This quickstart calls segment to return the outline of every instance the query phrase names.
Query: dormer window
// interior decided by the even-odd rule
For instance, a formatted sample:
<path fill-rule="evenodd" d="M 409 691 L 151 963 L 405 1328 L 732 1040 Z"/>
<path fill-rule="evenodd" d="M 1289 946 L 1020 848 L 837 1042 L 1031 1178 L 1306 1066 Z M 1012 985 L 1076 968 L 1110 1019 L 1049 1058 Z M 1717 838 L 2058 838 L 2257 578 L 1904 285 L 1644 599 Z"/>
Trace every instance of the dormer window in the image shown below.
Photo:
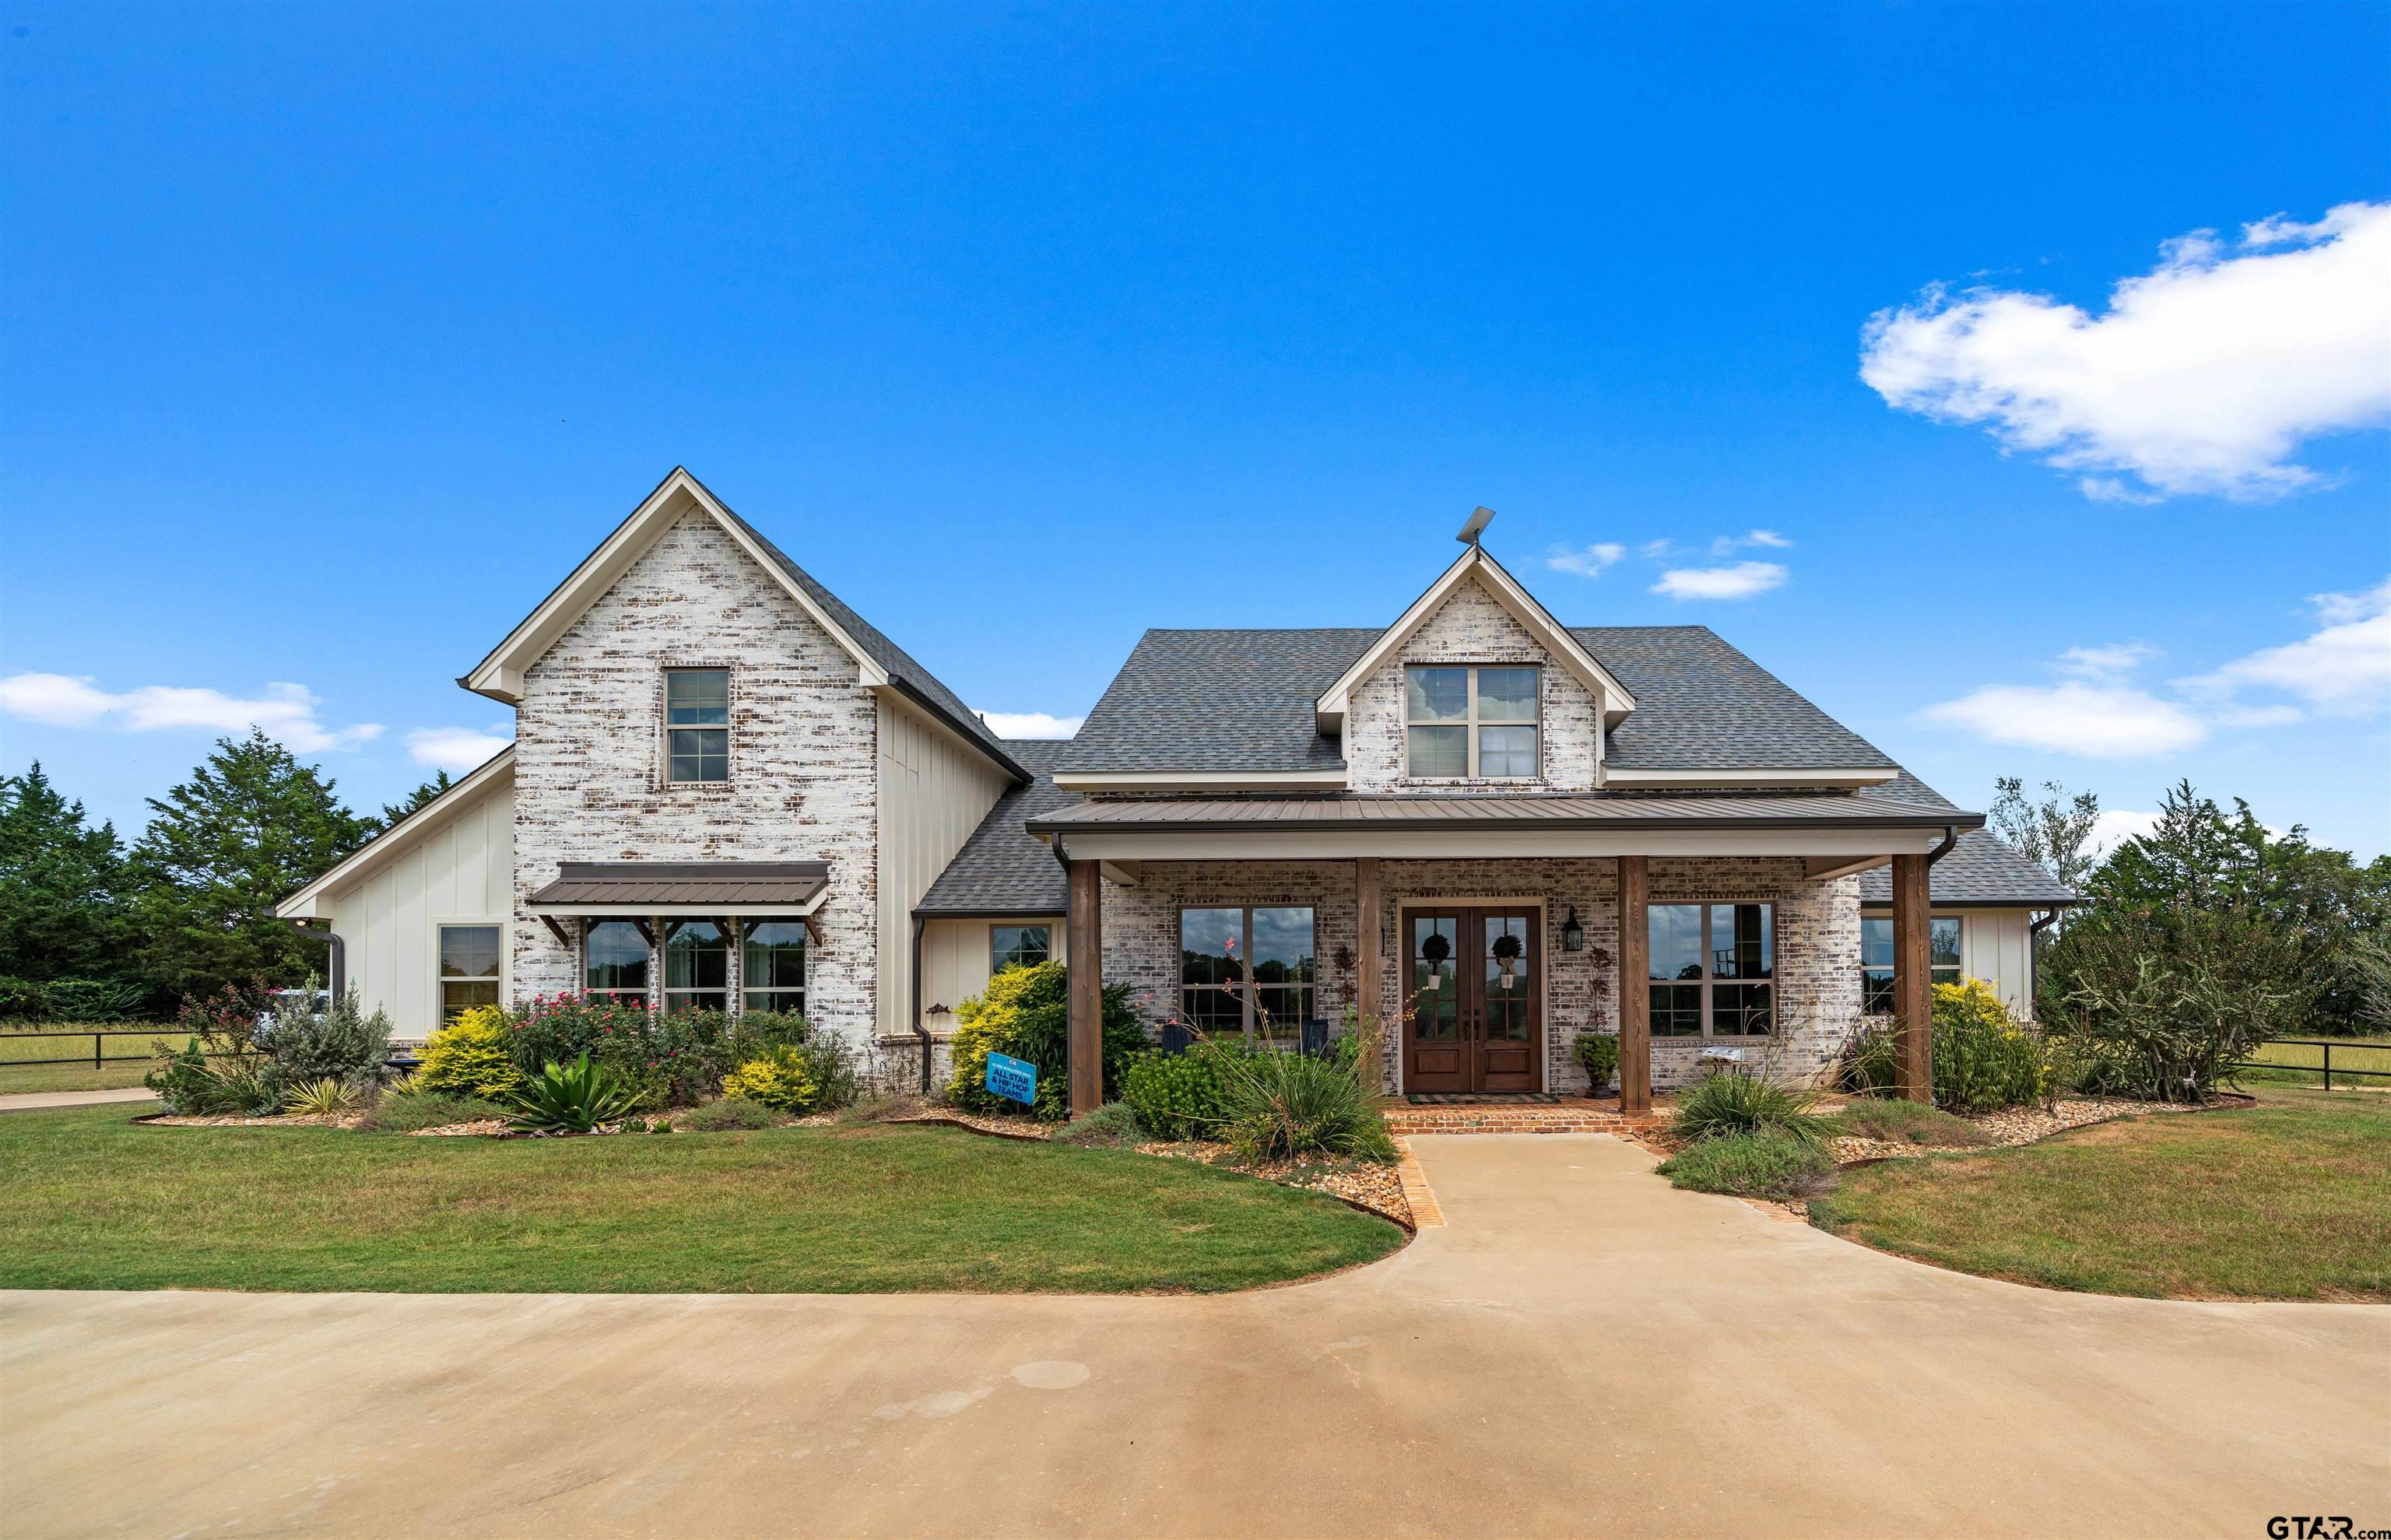
<path fill-rule="evenodd" d="M 666 671 L 666 725 L 668 780 L 674 783 L 717 783 L 729 780 L 729 669 L 718 668 L 675 668 Z"/>
<path fill-rule="evenodd" d="M 1414 666 L 1406 668 L 1408 775 L 1414 779 L 1536 779 L 1540 774 L 1539 669 L 1532 666 Z"/>

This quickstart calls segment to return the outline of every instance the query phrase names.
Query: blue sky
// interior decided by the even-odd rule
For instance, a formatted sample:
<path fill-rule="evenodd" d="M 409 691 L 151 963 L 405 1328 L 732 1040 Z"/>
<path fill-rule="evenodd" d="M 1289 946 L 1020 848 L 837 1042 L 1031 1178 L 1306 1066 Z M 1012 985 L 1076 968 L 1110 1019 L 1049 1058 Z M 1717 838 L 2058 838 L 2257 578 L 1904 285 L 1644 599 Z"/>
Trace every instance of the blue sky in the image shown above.
<path fill-rule="evenodd" d="M 508 721 L 452 683 L 674 464 L 682 463 L 981 708 L 1069 718 L 1088 708 L 1144 626 L 1382 624 L 1452 557 L 1451 533 L 1475 503 L 1500 510 L 1488 546 L 1574 624 L 1707 623 L 1966 806 L 1984 807 L 1997 773 L 2056 778 L 2130 812 L 2179 776 L 2369 855 L 2390 848 L 2391 341 L 2383 243 L 2391 238 L 2391 11 L 2378 6 L 1402 7 L 135 6 L 0 5 L 0 770 L 33 759 L 129 833 L 225 723 L 261 719 L 371 809 Z"/>

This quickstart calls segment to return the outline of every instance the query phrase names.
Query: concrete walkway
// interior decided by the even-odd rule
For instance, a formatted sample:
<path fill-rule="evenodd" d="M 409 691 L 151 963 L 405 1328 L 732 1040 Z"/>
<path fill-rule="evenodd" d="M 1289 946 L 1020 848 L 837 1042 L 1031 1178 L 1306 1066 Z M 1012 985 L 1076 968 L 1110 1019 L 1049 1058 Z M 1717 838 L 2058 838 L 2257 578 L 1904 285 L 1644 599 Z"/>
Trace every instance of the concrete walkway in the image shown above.
<path fill-rule="evenodd" d="M 2391 1525 L 2391 1307 L 2169 1303 L 2060 1295 L 1947 1274 L 1878 1255 L 1733 1201 L 1671 1191 L 1641 1150 L 1601 1135 L 1413 1139 L 1448 1221 L 1383 1264 L 1298 1287 L 1219 1298 L 249 1296 L 231 1294 L 20 1294 L 0 1298 L 0 1531 L 14 1539 L 117 1534 L 706 1535 L 789 1534 L 2261 1536 L 2273 1514 L 2343 1514 Z"/>
<path fill-rule="evenodd" d="M 146 1088 L 135 1087 L 123 1089 L 14 1094 L 0 1095 L 0 1113 L 60 1109 L 96 1105 L 156 1101 L 155 1094 Z"/>

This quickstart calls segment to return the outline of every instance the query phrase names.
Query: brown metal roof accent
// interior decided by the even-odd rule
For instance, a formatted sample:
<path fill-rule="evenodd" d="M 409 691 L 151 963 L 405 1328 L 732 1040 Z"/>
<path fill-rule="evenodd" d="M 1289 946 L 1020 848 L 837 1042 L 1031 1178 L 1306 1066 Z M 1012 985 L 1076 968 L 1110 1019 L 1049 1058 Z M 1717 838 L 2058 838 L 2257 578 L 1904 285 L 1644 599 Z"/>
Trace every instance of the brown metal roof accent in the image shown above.
<path fill-rule="evenodd" d="M 1860 828 L 1937 826 L 1981 827 L 1984 816 L 1948 807 L 1863 793 L 1715 796 L 1585 795 L 1547 794 L 1517 796 L 1157 798 L 1107 798 L 1084 801 L 1027 819 L 1030 831 L 1044 833 L 1127 827 L 1190 830 L 1264 824 L 1286 830 L 1444 830 L 1523 825 L 1545 828 Z"/>
<path fill-rule="evenodd" d="M 532 895 L 532 905 L 652 903 L 669 906 L 713 905 L 733 907 L 747 903 L 788 905 L 809 902 L 828 886 L 828 862 L 808 861 L 562 862 L 559 878 Z"/>

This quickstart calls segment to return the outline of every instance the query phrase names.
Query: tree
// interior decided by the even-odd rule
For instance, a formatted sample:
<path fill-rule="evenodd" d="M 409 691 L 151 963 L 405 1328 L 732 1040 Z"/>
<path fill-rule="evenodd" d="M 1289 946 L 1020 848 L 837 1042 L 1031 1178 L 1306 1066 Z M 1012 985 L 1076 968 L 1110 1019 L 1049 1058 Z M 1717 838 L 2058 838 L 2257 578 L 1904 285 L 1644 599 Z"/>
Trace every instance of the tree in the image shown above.
<path fill-rule="evenodd" d="M 449 789 L 454 783 L 445 770 L 437 770 L 433 780 L 423 783 L 397 803 L 384 805 L 376 832 L 388 828 L 424 806 Z"/>
<path fill-rule="evenodd" d="M 0 976 L 43 983 L 64 978 L 120 979 L 131 971 L 124 854 L 111 823 L 88 826 L 81 801 L 70 802 L 55 789 L 38 760 L 20 775 L 0 778 Z"/>
<path fill-rule="evenodd" d="M 248 739 L 224 738 L 187 783 L 149 802 L 155 817 L 132 853 L 132 865 L 144 885 L 137 907 L 151 969 L 168 988 L 187 996 L 261 976 L 274 985 L 295 985 L 323 969 L 321 948 L 271 915 L 272 906 L 364 843 L 372 826 L 345 809 L 315 768 L 299 764 L 287 749 L 253 729 Z"/>
<path fill-rule="evenodd" d="M 2099 818 L 2098 795 L 2087 791 L 2075 794 L 2071 801 L 2058 782 L 2044 782 L 2040 802 L 2031 801 L 2024 794 L 2022 777 L 1997 777 L 1997 796 L 1988 815 L 2004 841 L 2046 868 L 2061 883 L 2079 889 L 2097 862 L 2086 848 Z"/>

